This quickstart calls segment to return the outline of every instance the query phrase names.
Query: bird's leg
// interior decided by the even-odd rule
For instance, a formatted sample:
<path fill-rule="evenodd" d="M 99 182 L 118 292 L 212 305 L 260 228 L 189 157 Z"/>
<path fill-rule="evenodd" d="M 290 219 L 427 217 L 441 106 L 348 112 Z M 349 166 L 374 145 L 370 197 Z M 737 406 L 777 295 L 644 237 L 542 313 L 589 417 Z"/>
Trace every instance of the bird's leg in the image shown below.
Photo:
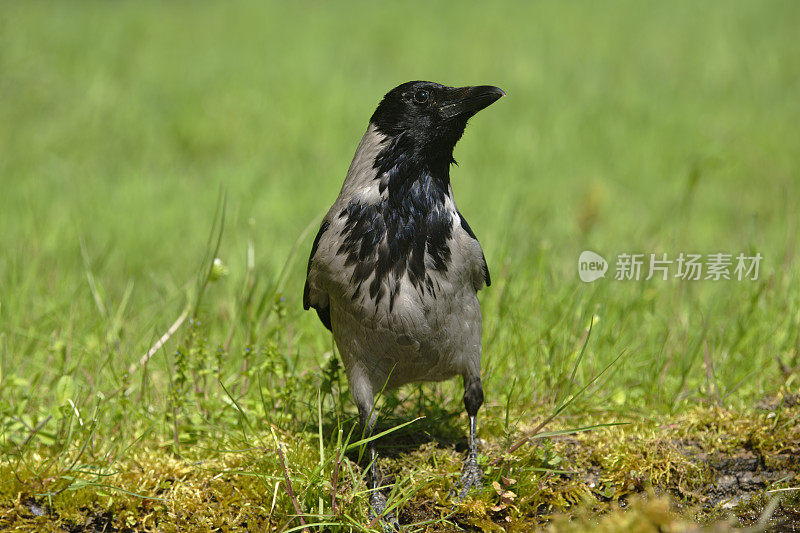
<path fill-rule="evenodd" d="M 370 521 L 376 517 L 381 517 L 382 528 L 386 532 L 399 531 L 399 524 L 393 512 L 386 513 L 386 505 L 387 501 L 385 496 L 381 491 L 381 485 L 382 477 L 378 466 L 377 453 L 374 440 L 369 442 L 369 450 L 370 462 L 367 473 L 367 483 L 370 490 L 370 495 L 369 499 L 370 509 L 368 515 Z M 369 438 L 373 436 L 377 416 L 374 411 L 374 406 L 370 405 L 363 409 L 359 405 L 359 411 L 361 423 L 363 430 L 363 438 Z"/>
<path fill-rule="evenodd" d="M 479 489 L 482 485 L 483 473 L 477 462 L 477 413 L 483 402 L 483 392 L 480 377 L 475 377 L 467 378 L 465 375 L 464 382 L 465 386 L 464 401 L 469 418 L 469 451 L 463 467 L 459 485 L 460 489 L 458 496 L 459 501 L 464 499 L 471 488 Z"/>
<path fill-rule="evenodd" d="M 367 482 L 369 487 L 374 493 L 379 491 L 380 487 L 381 475 L 377 463 L 377 452 L 373 441 L 369 445 L 370 463 L 367 475 Z"/>

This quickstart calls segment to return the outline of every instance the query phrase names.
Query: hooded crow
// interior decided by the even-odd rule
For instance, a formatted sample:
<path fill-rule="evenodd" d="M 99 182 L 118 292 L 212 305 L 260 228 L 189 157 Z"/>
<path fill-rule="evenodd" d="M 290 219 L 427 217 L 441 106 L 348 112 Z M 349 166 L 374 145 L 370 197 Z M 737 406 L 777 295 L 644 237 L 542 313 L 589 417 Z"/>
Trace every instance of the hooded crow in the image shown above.
<path fill-rule="evenodd" d="M 481 311 L 476 292 L 491 283 L 485 257 L 476 236 L 456 206 L 450 182 L 450 166 L 454 163 L 453 150 L 471 117 L 506 94 L 496 86 L 450 87 L 427 81 L 411 81 L 388 91 L 372 116 L 347 173 L 340 194 L 324 218 L 311 248 L 303 299 L 304 309 L 314 308 L 325 327 L 331 330 L 343 361 L 364 432 L 371 436 L 376 422 L 375 393 L 411 382 L 438 381 L 461 375 L 464 385 L 464 404 L 469 417 L 469 450 L 460 481 L 462 499 L 471 487 L 480 487 L 483 475 L 477 463 L 476 415 L 484 400 L 481 379 Z M 368 481 L 373 491 L 369 502 L 378 515 L 384 513 L 386 498 L 381 494 L 375 448 L 371 444 Z"/>

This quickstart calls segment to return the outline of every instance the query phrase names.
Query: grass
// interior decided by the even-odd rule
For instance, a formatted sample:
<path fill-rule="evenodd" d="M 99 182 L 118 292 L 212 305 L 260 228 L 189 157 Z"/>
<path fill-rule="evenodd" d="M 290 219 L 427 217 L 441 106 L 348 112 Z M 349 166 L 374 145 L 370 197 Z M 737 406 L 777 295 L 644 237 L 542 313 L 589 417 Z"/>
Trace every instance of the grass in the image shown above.
<path fill-rule="evenodd" d="M 737 491 L 754 496 L 734 506 L 735 521 L 756 524 L 775 494 L 785 495 L 777 514 L 790 518 L 794 491 L 766 492 L 797 486 L 798 370 L 800 363 L 800 269 L 797 252 L 800 48 L 796 33 L 800 10 L 793 2 L 642 5 L 636 2 L 590 3 L 423 4 L 133 3 L 3 2 L 0 14 L 0 526 L 19 529 L 101 527 L 162 530 L 222 528 L 281 529 L 323 522 L 336 531 L 366 527 L 365 488 L 358 453 L 355 414 L 330 336 L 300 304 L 305 261 L 316 224 L 334 198 L 370 114 L 384 91 L 408 79 L 500 85 L 509 96 L 474 119 L 456 150 L 453 185 L 459 206 L 482 241 L 494 284 L 482 293 L 485 406 L 479 421 L 486 489 L 452 511 L 446 497 L 456 479 L 466 441 L 460 382 L 406 387 L 381 399 L 384 468 L 396 482 L 389 498 L 405 522 L 431 529 L 486 527 L 614 528 L 725 520 L 728 512 L 716 479 L 731 470 L 720 457 L 757 458 L 763 482 Z M 614 281 L 613 257 L 631 253 L 761 253 L 764 258 L 757 281 Z M 584 285 L 575 272 L 578 255 L 589 248 L 613 263 L 606 279 Z M 527 435 L 586 427 L 592 431 L 535 439 L 509 451 Z"/>

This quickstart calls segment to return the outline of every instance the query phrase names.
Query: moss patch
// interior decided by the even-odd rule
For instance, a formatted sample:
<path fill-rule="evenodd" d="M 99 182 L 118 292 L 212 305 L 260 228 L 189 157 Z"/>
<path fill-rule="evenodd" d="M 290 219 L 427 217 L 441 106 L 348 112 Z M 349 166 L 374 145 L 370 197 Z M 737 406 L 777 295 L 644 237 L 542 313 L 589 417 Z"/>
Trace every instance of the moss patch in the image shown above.
<path fill-rule="evenodd" d="M 484 441 L 481 460 L 487 472 L 483 491 L 454 506 L 449 496 L 460 471 L 462 443 L 430 440 L 420 443 L 407 435 L 389 442 L 404 443 L 402 450 L 384 450 L 381 465 L 388 483 L 394 483 L 388 502 L 396 507 L 402 524 L 419 524 L 429 530 L 547 528 L 552 531 L 575 531 L 590 524 L 598 530 L 677 531 L 696 523 L 721 527 L 757 524 L 767 509 L 773 518 L 772 527 L 798 516 L 797 491 L 778 489 L 797 487 L 800 464 L 800 407 L 790 401 L 777 401 L 746 412 L 711 406 L 693 408 L 678 416 L 529 441 L 510 454 L 506 442 Z M 319 450 L 317 433 L 294 437 L 277 433 L 257 445 L 229 442 L 212 449 L 196 447 L 182 458 L 170 453 L 164 443 L 144 442 L 112 459 L 100 449 L 58 453 L 44 448 L 19 455 L 8 454 L 0 472 L 0 526 L 13 529 L 63 531 L 102 530 L 106 531 L 262 529 L 266 527 L 301 526 L 298 507 L 306 524 L 324 523 L 333 529 L 366 527 L 365 489 L 355 454 L 343 455 L 341 449 Z M 775 497 L 781 497 L 779 506 L 769 507 Z"/>

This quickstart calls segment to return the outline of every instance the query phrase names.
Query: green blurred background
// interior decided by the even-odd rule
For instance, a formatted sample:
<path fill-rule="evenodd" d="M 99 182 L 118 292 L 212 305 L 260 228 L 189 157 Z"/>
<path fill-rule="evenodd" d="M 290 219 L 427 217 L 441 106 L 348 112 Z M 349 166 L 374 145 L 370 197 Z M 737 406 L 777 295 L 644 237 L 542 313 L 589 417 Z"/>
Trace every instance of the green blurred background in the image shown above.
<path fill-rule="evenodd" d="M 204 254 L 221 188 L 227 194 L 227 217 L 220 254 L 232 274 L 211 286 L 202 310 L 210 344 L 225 342 L 245 277 L 248 241 L 252 240 L 258 274 L 274 279 L 298 238 L 332 204 L 372 110 L 385 92 L 406 80 L 425 79 L 452 85 L 495 84 L 509 96 L 474 118 L 456 149 L 452 180 L 457 202 L 483 244 L 495 284 L 482 295 L 486 319 L 485 366 L 490 396 L 501 397 L 511 375 L 520 377 L 533 400 L 543 400 L 565 378 L 591 315 L 600 319 L 578 380 L 585 382 L 620 354 L 626 358 L 604 386 L 605 399 L 646 409 L 721 393 L 763 394 L 787 382 L 777 361 L 797 366 L 800 314 L 797 252 L 800 134 L 800 4 L 793 2 L 518 2 L 294 3 L 260 2 L 34 2 L 0 3 L 0 323 L 4 336 L 5 406 L 13 411 L 15 388 L 40 391 L 42 408 L 59 373 L 74 375 L 81 391 L 109 388 L 123 368 L 139 358 L 180 312 Z M 621 252 L 760 252 L 765 257 L 758 282 L 579 282 L 575 262 L 585 248 L 612 258 Z M 301 293 L 312 233 L 299 242 L 283 292 L 292 338 L 283 345 L 300 370 L 314 372 L 331 342 L 313 314 L 301 312 Z M 99 313 L 86 274 L 93 276 L 109 316 Z M 234 346 L 266 341 L 233 328 Z M 112 316 L 121 308 L 114 335 L 108 336 Z M 72 355 L 68 363 L 58 358 L 65 344 Z M 90 388 L 81 367 L 95 379 Z"/>

